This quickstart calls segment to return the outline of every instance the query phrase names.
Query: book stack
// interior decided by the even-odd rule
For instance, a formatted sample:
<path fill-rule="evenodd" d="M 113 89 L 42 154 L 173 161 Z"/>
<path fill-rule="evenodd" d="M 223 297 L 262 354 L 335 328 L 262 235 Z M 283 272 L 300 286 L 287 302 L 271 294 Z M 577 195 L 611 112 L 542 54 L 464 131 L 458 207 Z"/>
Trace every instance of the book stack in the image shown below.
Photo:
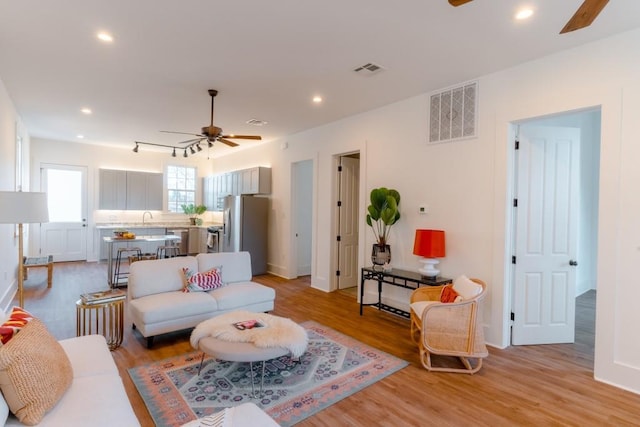
<path fill-rule="evenodd" d="M 119 289 L 110 289 L 110 290 L 81 294 L 81 300 L 83 304 L 88 305 L 101 303 L 105 303 L 120 300 L 126 298 L 126 291 Z"/>

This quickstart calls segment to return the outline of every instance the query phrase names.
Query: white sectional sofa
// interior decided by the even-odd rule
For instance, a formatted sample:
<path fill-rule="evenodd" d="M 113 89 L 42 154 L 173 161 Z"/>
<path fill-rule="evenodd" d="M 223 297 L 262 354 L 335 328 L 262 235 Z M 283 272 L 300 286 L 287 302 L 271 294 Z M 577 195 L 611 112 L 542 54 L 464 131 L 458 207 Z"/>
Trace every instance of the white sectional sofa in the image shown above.
<path fill-rule="evenodd" d="M 249 252 L 235 252 L 233 253 L 211 253 L 155 260 L 138 261 L 131 264 L 128 282 L 128 302 L 130 317 L 134 327 L 146 338 L 148 348 L 152 345 L 154 336 L 170 332 L 191 328 L 203 321 L 220 314 L 240 309 L 255 312 L 266 312 L 274 310 L 275 290 L 252 281 L 251 260 Z M 181 269 L 185 267 L 193 271 L 205 272 L 217 266 L 221 271 L 223 286 L 207 292 L 183 292 L 184 284 Z"/>
<path fill-rule="evenodd" d="M 79 427 L 83 426 L 102 427 L 123 426 L 132 427 L 140 425 L 129 401 L 117 368 L 105 339 L 102 335 L 89 335 L 59 341 L 69 359 L 73 372 L 73 379 L 71 385 L 52 409 L 47 412 L 38 426 L 50 426 L 55 427 L 64 426 Z M 5 400 L 0 397 L 0 426 L 6 417 L 6 426 L 23 426 L 14 415 L 9 414 L 9 410 Z"/>

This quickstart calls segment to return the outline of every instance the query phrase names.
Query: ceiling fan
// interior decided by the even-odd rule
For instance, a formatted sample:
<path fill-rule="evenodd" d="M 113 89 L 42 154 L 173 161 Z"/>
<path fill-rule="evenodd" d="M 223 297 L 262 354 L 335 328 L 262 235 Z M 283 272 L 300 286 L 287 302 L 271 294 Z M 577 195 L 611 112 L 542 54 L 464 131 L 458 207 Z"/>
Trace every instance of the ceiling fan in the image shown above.
<path fill-rule="evenodd" d="M 575 13 L 560 32 L 562 34 L 584 28 L 590 25 L 605 7 L 609 0 L 585 0 Z M 449 2 L 452 6 L 456 7 L 472 1 L 473 0 L 449 0 Z"/>
<path fill-rule="evenodd" d="M 210 147 L 216 140 L 231 147 L 236 147 L 238 144 L 228 139 L 238 139 L 261 140 L 261 136 L 253 135 L 246 135 L 224 134 L 222 129 L 213 124 L 214 116 L 214 99 L 218 92 L 216 89 L 209 89 L 208 92 L 211 97 L 211 120 L 210 125 L 202 128 L 200 134 L 170 131 L 161 131 L 159 132 L 196 136 L 196 138 L 180 142 L 177 144 L 189 144 L 189 146 L 195 145 L 205 140 L 209 143 Z"/>

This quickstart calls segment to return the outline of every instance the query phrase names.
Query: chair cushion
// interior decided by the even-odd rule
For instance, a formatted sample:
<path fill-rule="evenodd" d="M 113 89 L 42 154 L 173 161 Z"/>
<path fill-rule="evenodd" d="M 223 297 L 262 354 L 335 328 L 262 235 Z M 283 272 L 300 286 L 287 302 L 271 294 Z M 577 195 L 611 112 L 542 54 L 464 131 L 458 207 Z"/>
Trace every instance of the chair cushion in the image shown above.
<path fill-rule="evenodd" d="M 29 425 L 36 425 L 42 420 L 46 412 L 53 408 L 62 397 L 70 386 L 73 380 L 73 371 L 69 360 L 63 348 L 47 330 L 44 324 L 37 319 L 33 319 L 12 339 L 5 345 L 0 348 L 0 387 L 12 413 L 23 423 Z"/>
<path fill-rule="evenodd" d="M 427 306 L 437 303 L 439 303 L 439 301 L 418 301 L 411 304 L 410 305 L 410 309 L 421 319 L 424 311 Z"/>
<path fill-rule="evenodd" d="M 462 275 L 455 279 L 453 285 L 453 289 L 461 296 L 463 300 L 468 300 L 473 298 L 478 295 L 482 292 L 482 286 L 479 284 L 474 282 L 465 275 Z"/>

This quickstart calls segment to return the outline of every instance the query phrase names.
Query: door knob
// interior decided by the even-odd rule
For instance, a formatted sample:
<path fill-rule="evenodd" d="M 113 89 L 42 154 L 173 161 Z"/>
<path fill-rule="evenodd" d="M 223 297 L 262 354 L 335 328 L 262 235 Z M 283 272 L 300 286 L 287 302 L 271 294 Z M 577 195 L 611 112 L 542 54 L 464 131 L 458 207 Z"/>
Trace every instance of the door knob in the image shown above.
<path fill-rule="evenodd" d="M 575 260 L 570 260 L 569 263 L 570 266 L 578 266 L 578 262 Z"/>

